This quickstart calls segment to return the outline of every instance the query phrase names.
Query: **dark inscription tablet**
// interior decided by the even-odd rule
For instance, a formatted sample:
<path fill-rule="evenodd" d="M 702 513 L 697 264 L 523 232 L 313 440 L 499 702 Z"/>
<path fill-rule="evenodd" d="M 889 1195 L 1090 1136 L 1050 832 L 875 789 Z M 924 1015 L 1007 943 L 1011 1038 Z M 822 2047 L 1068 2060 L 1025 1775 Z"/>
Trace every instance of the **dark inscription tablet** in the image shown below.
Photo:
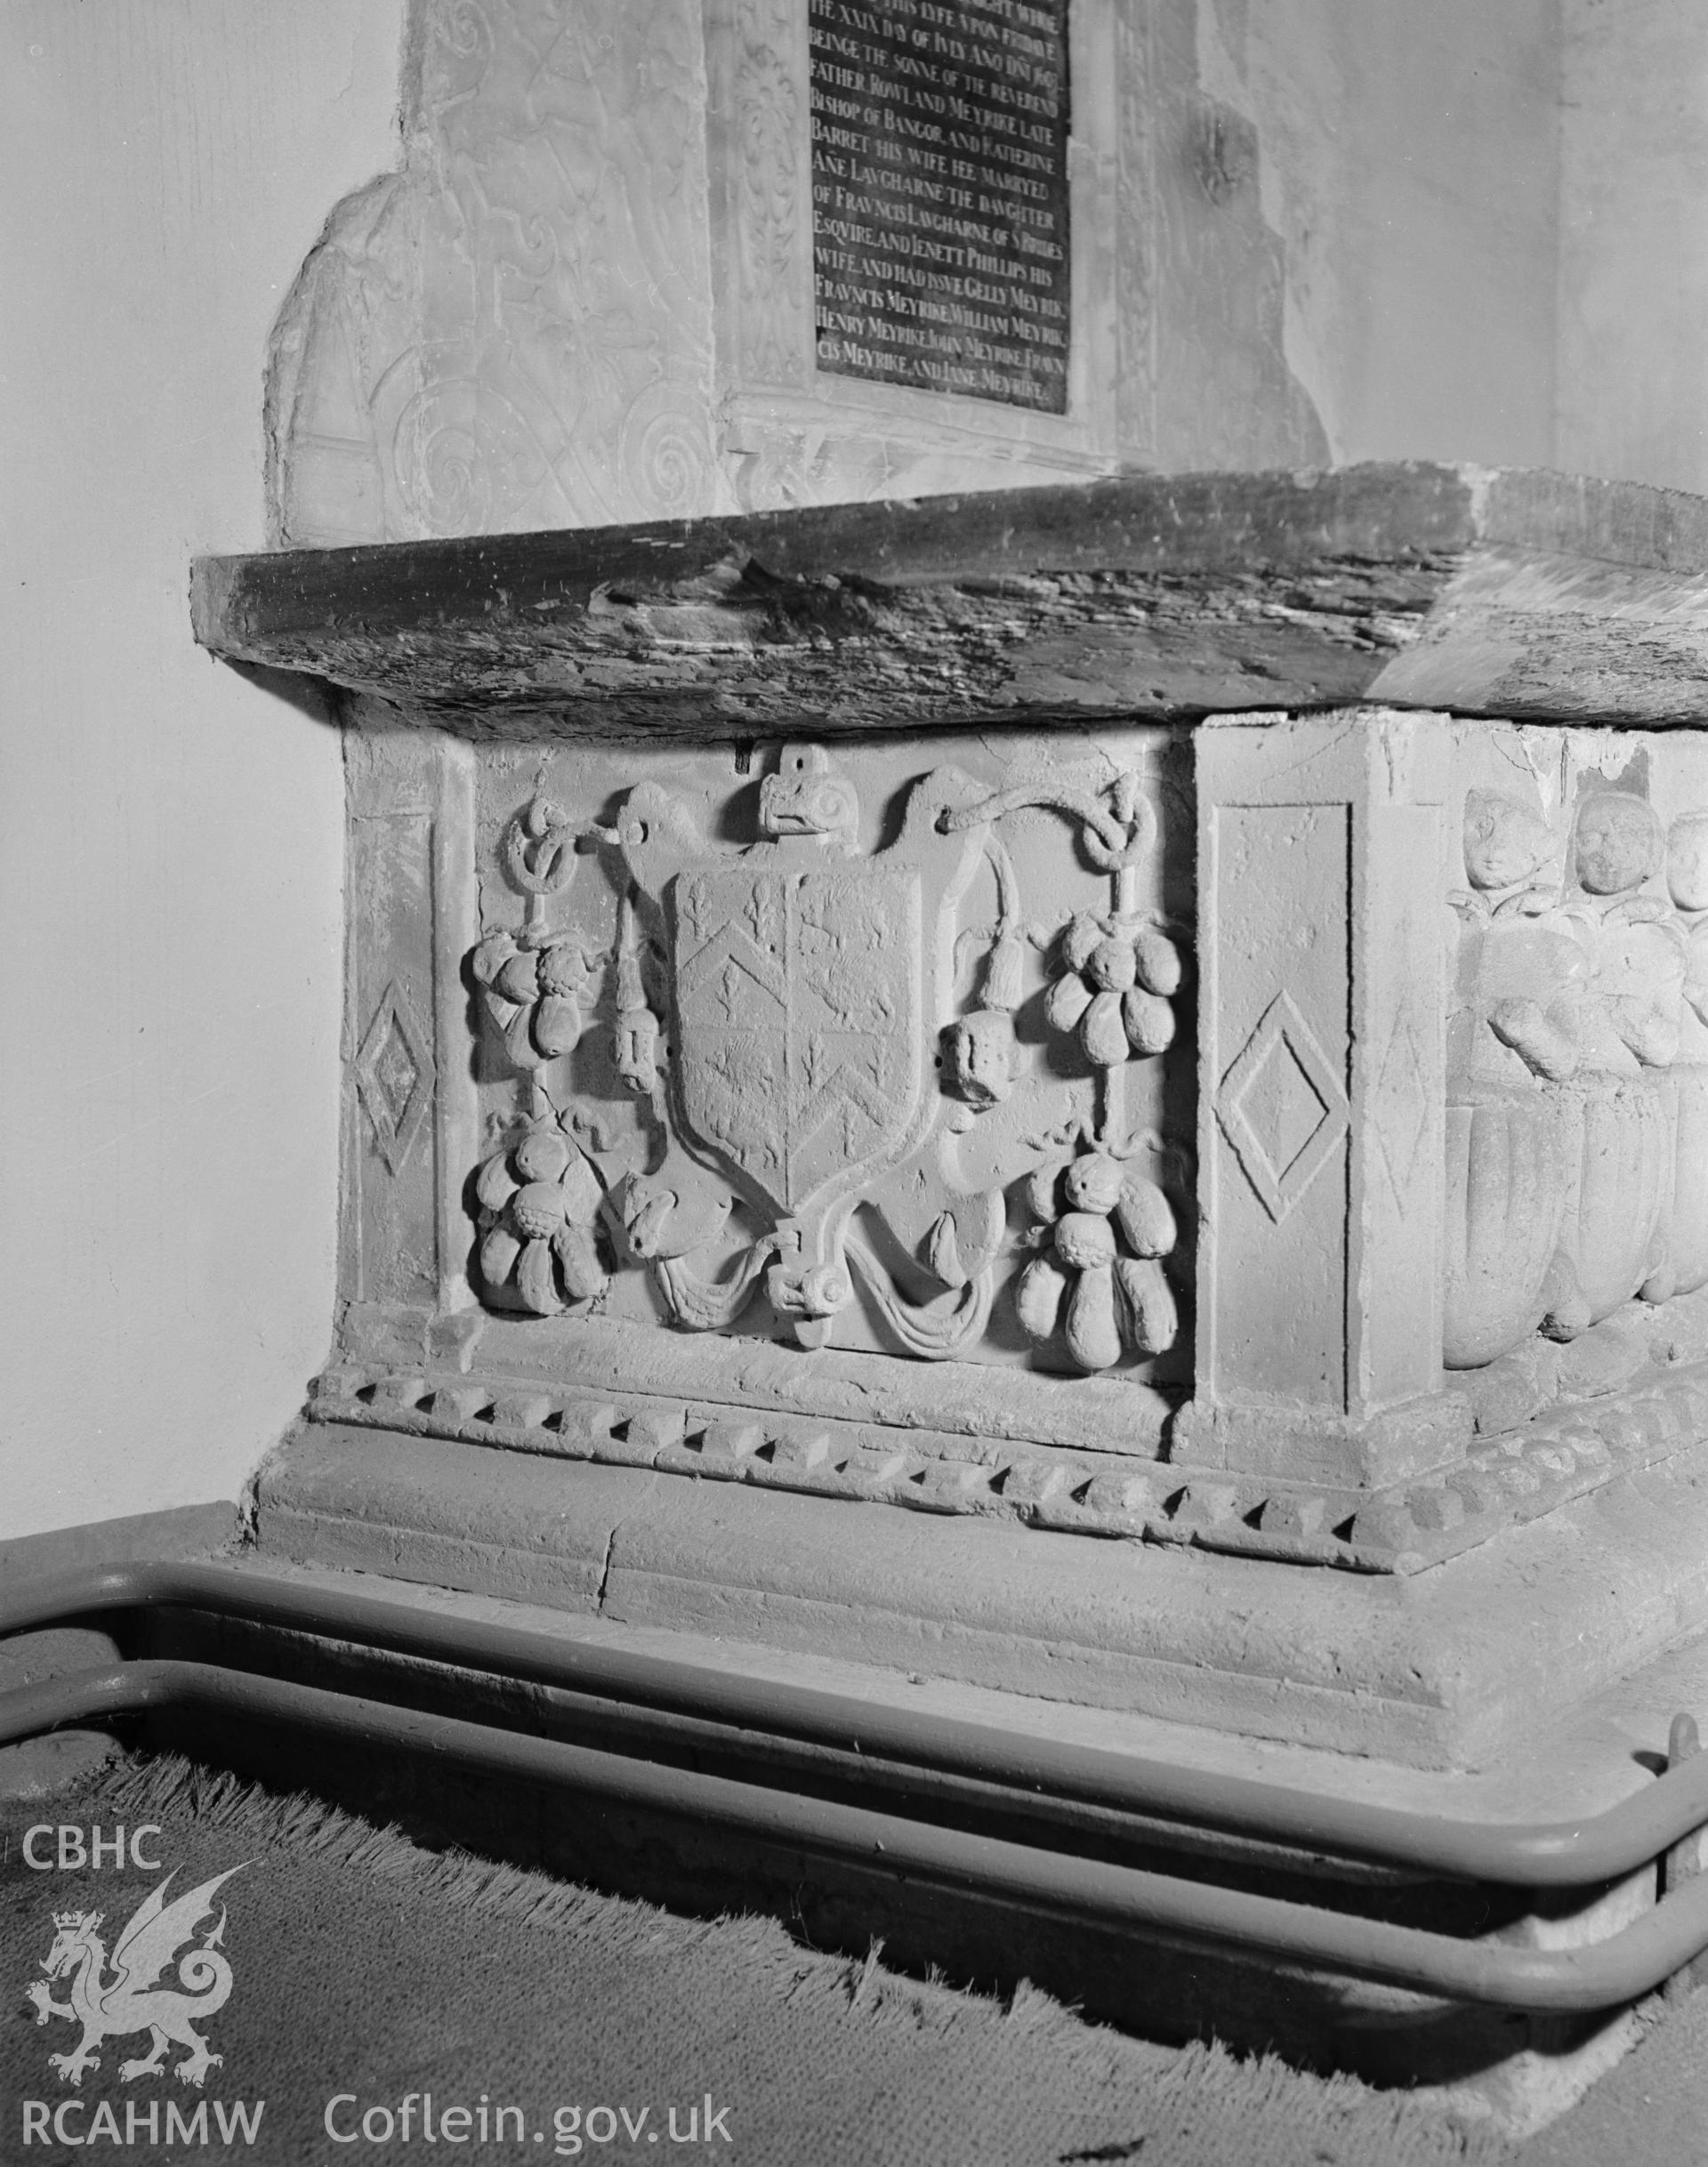
<path fill-rule="evenodd" d="M 1063 413 L 1067 406 L 1069 316 L 1068 0 L 810 0 L 817 360 L 823 370 Z"/>

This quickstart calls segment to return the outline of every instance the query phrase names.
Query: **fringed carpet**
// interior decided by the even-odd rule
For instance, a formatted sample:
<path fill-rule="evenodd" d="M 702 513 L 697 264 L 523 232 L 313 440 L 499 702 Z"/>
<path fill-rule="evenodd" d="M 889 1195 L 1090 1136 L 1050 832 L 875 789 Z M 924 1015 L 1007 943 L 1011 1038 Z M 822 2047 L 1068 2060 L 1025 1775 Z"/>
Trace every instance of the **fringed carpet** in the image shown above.
<path fill-rule="evenodd" d="M 0 2161 L 157 2159 L 451 2167 L 452 2163 L 729 2161 L 743 2167 L 1062 2167 L 1140 2161 L 1143 2167 L 1423 2167 L 1460 2161 L 1579 2167 L 1615 2154 L 1549 2150 L 1644 2058 L 1640 2052 L 1532 2151 L 1514 2155 L 1488 2129 L 1462 2129 L 1421 2102 L 1202 2046 L 1167 2050 L 1092 2025 L 1028 1987 L 1003 2002 L 892 1975 L 875 1949 L 863 1964 L 805 1950 L 769 1917 L 697 1921 L 456 1854 L 437 1855 L 310 1799 L 285 1797 L 173 1758 L 117 1764 L 47 1801 L 0 1807 L 4 2017 L 0 2026 Z M 68 2009 L 93 1961 L 89 1937 L 99 1935 L 113 2033 L 91 2044 L 99 2059 L 74 2086 L 49 2057 L 72 2057 L 82 2022 L 37 2011 L 26 1992 Z M 199 2087 L 173 2074 L 199 2050 L 168 2037 L 157 2067 L 125 2079 L 121 2063 L 150 2058 L 149 2019 L 183 2031 L 177 1963 L 196 1950 L 187 1974 L 215 2007 L 190 2023 L 212 2056 Z M 173 1961 L 152 1987 L 132 1974 L 165 1943 Z M 98 1869 L 76 1858 L 97 1825 L 106 1847 Z M 1617 2129 L 1624 2167 L 1639 2157 L 1628 2114 Z M 42 1966 L 57 1941 L 71 1961 L 51 1982 Z M 122 1824 L 124 1869 L 109 1855 Z M 58 1867 L 60 1823 L 72 1862 Z"/>

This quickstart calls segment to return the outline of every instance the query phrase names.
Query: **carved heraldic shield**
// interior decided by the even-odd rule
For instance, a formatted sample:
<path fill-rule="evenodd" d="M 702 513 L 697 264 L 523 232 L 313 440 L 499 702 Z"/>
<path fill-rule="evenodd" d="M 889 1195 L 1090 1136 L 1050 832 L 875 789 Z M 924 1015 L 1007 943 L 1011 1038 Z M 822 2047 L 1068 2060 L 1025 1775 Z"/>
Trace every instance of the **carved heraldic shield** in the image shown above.
<path fill-rule="evenodd" d="M 738 868 L 687 873 L 673 883 L 675 995 L 682 1117 L 693 1139 L 716 1154 L 778 1214 L 794 1215 L 823 1189 L 884 1162 L 908 1135 L 922 1091 L 919 878 L 915 871 L 854 863 L 831 871 Z"/>

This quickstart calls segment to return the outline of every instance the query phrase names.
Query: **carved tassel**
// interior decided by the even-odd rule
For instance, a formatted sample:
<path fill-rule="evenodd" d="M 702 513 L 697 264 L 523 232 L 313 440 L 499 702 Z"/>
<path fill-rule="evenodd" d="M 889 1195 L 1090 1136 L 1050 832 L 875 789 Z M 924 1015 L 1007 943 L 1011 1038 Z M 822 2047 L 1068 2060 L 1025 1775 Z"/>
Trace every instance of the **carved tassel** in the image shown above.
<path fill-rule="evenodd" d="M 1135 1256 L 1144 1260 L 1171 1254 L 1178 1241 L 1178 1227 L 1165 1194 L 1156 1183 L 1141 1176 L 1132 1176 L 1123 1185 L 1116 1207 L 1116 1219 L 1123 1237 Z"/>
<path fill-rule="evenodd" d="M 625 896 L 621 906 L 617 954 L 617 989 L 618 1016 L 616 1037 L 616 1067 L 624 1086 L 638 1095 L 651 1094 L 657 1084 L 657 1050 L 660 1035 L 659 1020 L 648 1006 L 640 959 L 635 916 L 632 897 Z"/>
<path fill-rule="evenodd" d="M 481 1278 L 489 1288 L 502 1287 L 508 1278 L 520 1253 L 522 1245 L 515 1235 L 503 1226 L 492 1228 L 484 1238 L 479 1251 L 479 1269 Z"/>
<path fill-rule="evenodd" d="M 1022 1328 L 1032 1341 L 1043 1343 L 1056 1331 L 1069 1278 L 1051 1257 L 1039 1256 L 1029 1264 L 1019 1281 L 1015 1296 L 1016 1313 Z"/>
<path fill-rule="evenodd" d="M 1183 974 L 1180 956 L 1173 942 L 1160 933 L 1148 929 L 1140 929 L 1132 938 L 1138 982 L 1153 995 L 1168 998 L 1180 989 Z"/>
<path fill-rule="evenodd" d="M 1024 938 L 1018 930 L 1004 930 L 992 948 L 987 965 L 983 991 L 983 1004 L 986 1008 L 1012 1012 L 1020 1003 L 1025 947 Z"/>
<path fill-rule="evenodd" d="M 646 1006 L 646 994 L 640 966 L 639 946 L 632 898 L 625 895 L 620 906 L 617 950 L 617 1005 L 620 1011 Z"/>
<path fill-rule="evenodd" d="M 1080 1366 L 1091 1372 L 1108 1368 L 1120 1359 L 1122 1338 L 1116 1314 L 1114 1268 L 1106 1262 L 1081 1271 L 1068 1304 L 1066 1333 L 1069 1353 Z"/>
<path fill-rule="evenodd" d="M 1087 1059 L 1096 1067 L 1114 1067 L 1124 1062 L 1128 1056 L 1128 1032 L 1123 1022 L 1123 995 L 1110 989 L 1095 994 L 1079 1024 L 1079 1042 Z M 1131 992 L 1124 998 L 1132 1000 Z"/>
<path fill-rule="evenodd" d="M 952 1085 L 969 1101 L 981 1107 L 998 1103 L 1009 1096 L 1012 1088 L 1015 1043 L 1012 1016 L 1005 1010 L 987 1008 L 974 1011 L 949 1027 L 943 1037 L 947 1067 Z"/>
<path fill-rule="evenodd" d="M 1163 1354 L 1173 1345 L 1179 1331 L 1178 1309 L 1173 1294 L 1159 1264 L 1148 1260 L 1123 1259 L 1116 1268 L 1126 1338 L 1136 1353 L 1150 1356 Z"/>
<path fill-rule="evenodd" d="M 540 1003 L 534 1019 L 533 1036 L 539 1051 L 547 1059 L 557 1059 L 572 1051 L 580 1039 L 583 1025 L 582 1012 L 576 1000 L 561 995 L 546 995 Z"/>
<path fill-rule="evenodd" d="M 1137 1054 L 1148 1055 L 1163 1052 L 1174 1038 L 1177 1022 L 1170 1003 L 1135 986 L 1120 997 L 1125 1036 Z"/>
<path fill-rule="evenodd" d="M 558 1295 L 553 1269 L 552 1243 L 544 1239 L 530 1239 L 524 1246 L 516 1274 L 516 1287 L 525 1306 L 535 1314 L 545 1317 L 558 1313 L 565 1305 Z"/>
<path fill-rule="evenodd" d="M 566 1223 L 553 1237 L 553 1245 L 561 1269 L 564 1284 L 572 1300 L 587 1300 L 605 1292 L 609 1278 L 599 1260 L 590 1228 Z"/>
<path fill-rule="evenodd" d="M 1045 1019 L 1052 1029 L 1066 1033 L 1076 1027 L 1092 1000 L 1092 991 L 1078 974 L 1071 973 L 1056 979 L 1051 987 L 1045 1002 Z"/>
<path fill-rule="evenodd" d="M 657 1083 L 657 1050 L 659 1035 L 658 1019 L 648 1008 L 624 1011 L 618 1019 L 616 1054 L 619 1075 L 625 1087 L 637 1094 L 649 1094 Z"/>

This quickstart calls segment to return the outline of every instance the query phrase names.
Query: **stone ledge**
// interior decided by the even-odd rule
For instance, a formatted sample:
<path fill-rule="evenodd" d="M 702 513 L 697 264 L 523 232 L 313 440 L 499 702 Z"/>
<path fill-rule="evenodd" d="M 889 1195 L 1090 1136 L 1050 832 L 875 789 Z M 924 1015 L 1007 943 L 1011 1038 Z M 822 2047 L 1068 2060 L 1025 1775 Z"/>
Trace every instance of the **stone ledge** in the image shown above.
<path fill-rule="evenodd" d="M 995 1519 L 1040 1530 L 1191 1546 L 1220 1553 L 1384 1574 L 1414 1575 L 1634 1472 L 1688 1454 L 1693 1467 L 1708 1456 L 1708 1363 L 1698 1362 L 1607 1400 L 1567 1403 L 1523 1428 L 1493 1438 L 1437 1475 L 1369 1492 L 1239 1474 L 1143 1454 L 1065 1449 L 689 1400 L 659 1393 L 552 1388 L 540 1382 L 413 1368 L 338 1367 L 318 1378 L 309 1412 L 311 1422 L 388 1430 L 560 1461 L 592 1462 L 818 1496 L 879 1502 L 933 1513 Z"/>
<path fill-rule="evenodd" d="M 1532 1731 L 1566 1720 L 1598 1692 L 1708 1629 L 1708 1486 L 1696 1461 L 1636 1474 L 1413 1578 L 1321 1573 L 1132 1540 L 1090 1543 L 988 1518 L 931 1519 L 856 1510 L 857 1501 L 661 1478 L 650 1469 L 560 1462 L 342 1425 L 305 1425 L 263 1472 L 256 1520 L 262 1556 L 393 1576 L 886 1668 L 1430 1768 L 1480 1766 Z"/>
<path fill-rule="evenodd" d="M 1464 1819 L 1518 1822 L 1591 1817 L 1640 1791 L 1652 1776 L 1642 1757 L 1664 1748 L 1671 1717 L 1680 1707 L 1703 1704 L 1708 1648 L 1679 1652 L 1575 1708 L 1567 1724 L 1478 1771 L 1427 1768 L 1170 1722 L 1154 1717 L 869 1666 L 837 1655 L 812 1655 L 616 1620 L 592 1608 L 479 1594 L 420 1580 L 286 1562 L 278 1543 L 232 1559 L 233 1569 L 270 1583 L 380 1593 L 388 1603 L 433 1615 L 520 1627 L 572 1647 L 617 1647 L 661 1655 L 705 1678 L 813 1688 L 907 1711 L 984 1723 L 1022 1743 L 1061 1742 L 1313 1792 L 1332 1789 L 1349 1800 Z"/>
<path fill-rule="evenodd" d="M 312 674 L 476 735 L 792 734 L 807 712 L 815 733 L 1332 706 L 1369 701 L 1477 714 L 1640 723 L 1695 721 L 1708 705 L 1708 506 L 1678 493 L 1560 475 L 1417 463 L 1358 466 L 1315 473 L 1142 475 L 1033 489 L 649 525 L 198 560 L 191 585 L 197 639 L 227 659 Z"/>

